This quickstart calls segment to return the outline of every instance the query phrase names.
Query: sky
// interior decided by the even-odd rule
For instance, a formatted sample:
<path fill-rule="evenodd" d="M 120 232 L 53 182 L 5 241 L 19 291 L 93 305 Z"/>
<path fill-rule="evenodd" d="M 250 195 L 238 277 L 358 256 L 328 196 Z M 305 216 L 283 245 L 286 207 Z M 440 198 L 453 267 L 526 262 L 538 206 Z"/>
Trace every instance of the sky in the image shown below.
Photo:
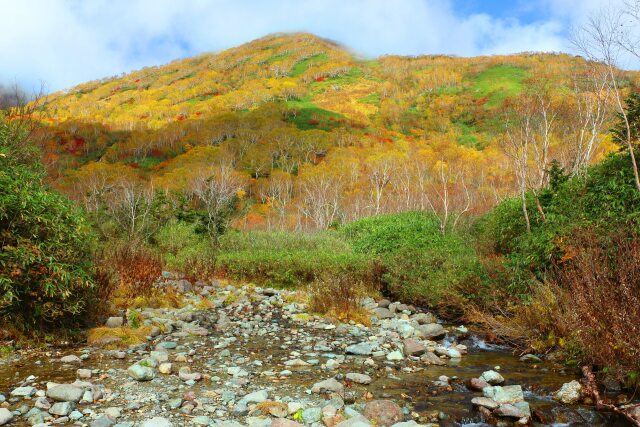
<path fill-rule="evenodd" d="M 570 27 L 582 25 L 589 15 L 608 5 L 623 0 L 0 0 L 0 27 L 3 35 L 0 39 L 0 84 L 18 83 L 29 90 L 45 85 L 48 93 L 68 88 L 86 81 L 117 75 L 147 66 L 165 64 L 174 59 L 223 50 L 275 32 L 306 31 L 338 42 L 366 58 L 388 54 L 414 55 L 425 54 L 448 54 L 467 56 L 514 53 L 529 51 L 562 52 L 572 51 L 568 38 Z"/>

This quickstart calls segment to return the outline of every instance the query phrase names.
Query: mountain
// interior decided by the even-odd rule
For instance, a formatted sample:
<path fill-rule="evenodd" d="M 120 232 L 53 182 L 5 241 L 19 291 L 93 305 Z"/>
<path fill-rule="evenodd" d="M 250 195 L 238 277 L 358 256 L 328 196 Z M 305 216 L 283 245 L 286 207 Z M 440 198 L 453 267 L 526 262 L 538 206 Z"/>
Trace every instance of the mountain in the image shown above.
<path fill-rule="evenodd" d="M 500 142 L 504 137 L 505 119 L 519 106 L 519 98 L 543 93 L 560 115 L 573 116 L 588 89 L 574 90 L 586 80 L 586 60 L 571 55 L 534 53 L 466 58 L 439 56 L 360 58 L 334 42 L 304 33 L 270 35 L 219 53 L 204 54 L 110 78 L 89 82 L 49 96 L 40 108 L 44 129 L 39 136 L 53 185 L 87 204 L 86 182 L 101 174 L 173 191 L 191 194 L 196 180 L 223 167 L 232 169 L 246 198 L 246 217 L 256 226 L 272 225 L 272 216 L 278 216 L 277 227 L 327 227 L 333 222 L 353 219 L 370 214 L 411 209 L 429 209 L 445 190 L 458 199 L 453 208 L 467 212 L 482 212 L 513 191 L 515 178 Z M 568 139 L 575 139 L 575 132 L 559 132 L 553 143 L 555 156 L 561 159 Z M 609 149 L 604 136 L 595 160 Z M 637 81 L 637 73 L 628 73 L 627 85 Z"/>

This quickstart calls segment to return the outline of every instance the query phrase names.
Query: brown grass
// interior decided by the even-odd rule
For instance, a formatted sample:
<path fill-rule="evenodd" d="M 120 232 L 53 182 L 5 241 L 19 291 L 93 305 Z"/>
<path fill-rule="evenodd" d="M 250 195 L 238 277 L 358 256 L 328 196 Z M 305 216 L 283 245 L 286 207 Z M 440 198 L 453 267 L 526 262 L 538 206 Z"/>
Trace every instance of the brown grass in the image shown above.
<path fill-rule="evenodd" d="M 640 241 L 638 237 L 623 232 L 604 238 L 586 230 L 573 236 L 564 253 L 568 254 L 556 265 L 552 280 L 533 289 L 530 302 L 524 304 L 508 305 L 492 315 L 482 310 L 475 310 L 472 314 L 473 320 L 484 323 L 503 339 L 524 350 L 532 349 L 541 353 L 554 350 L 562 350 L 567 357 L 577 358 L 581 362 L 605 368 L 620 380 L 633 379 L 640 371 L 640 281 Z"/>
<path fill-rule="evenodd" d="M 100 327 L 89 330 L 87 339 L 87 343 L 90 345 L 101 346 L 107 348 L 126 348 L 130 345 L 134 344 L 138 344 L 146 342 L 146 337 L 150 334 L 151 327 L 147 326 L 145 326 L 135 329 L 127 327 L 112 328 L 106 327 Z"/>
<path fill-rule="evenodd" d="M 591 233 L 580 234 L 572 243 L 574 255 L 560 264 L 556 282 L 568 291 L 568 304 L 566 308 L 567 322 L 573 330 L 573 334 L 584 349 L 586 361 L 597 366 L 612 368 L 620 380 L 629 372 L 640 373 L 640 239 L 636 236 L 626 235 L 622 232 L 606 239 L 598 238 Z"/>
<path fill-rule="evenodd" d="M 352 321 L 370 326 L 370 313 L 361 306 L 362 301 L 366 296 L 376 291 L 366 286 L 364 282 L 347 273 L 337 276 L 328 276 L 320 279 L 310 284 L 307 290 L 309 307 L 312 312 L 318 313 L 337 320 L 345 322 Z"/>

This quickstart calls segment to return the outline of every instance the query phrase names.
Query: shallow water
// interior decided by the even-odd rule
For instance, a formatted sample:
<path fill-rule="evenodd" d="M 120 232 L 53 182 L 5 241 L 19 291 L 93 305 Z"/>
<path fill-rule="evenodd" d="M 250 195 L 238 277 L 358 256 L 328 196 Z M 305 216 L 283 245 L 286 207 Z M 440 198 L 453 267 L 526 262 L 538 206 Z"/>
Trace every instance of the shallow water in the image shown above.
<path fill-rule="evenodd" d="M 473 409 L 471 399 L 481 394 L 467 390 L 464 382 L 498 366 L 508 385 L 517 384 L 522 386 L 533 413 L 533 426 L 628 426 L 626 421 L 608 414 L 599 413 L 587 406 L 565 406 L 551 400 L 551 394 L 563 384 L 579 377 L 579 372 L 562 368 L 547 362 L 536 364 L 523 363 L 506 348 L 488 345 L 475 337 L 461 342 L 469 347 L 469 353 L 458 362 L 443 366 L 428 366 L 412 365 L 414 370 L 408 373 L 403 370 L 404 364 L 380 362 L 372 384 L 366 387 L 354 385 L 354 390 L 360 395 L 369 390 L 376 398 L 390 398 L 401 404 L 407 404 L 422 422 L 433 421 L 440 413 L 440 426 L 486 426 L 480 414 Z M 0 362 L 0 392 L 7 394 L 14 388 L 23 384 L 30 374 L 36 377 L 35 385 L 43 389 L 47 381 L 62 382 L 74 382 L 78 366 L 64 365 L 55 360 L 66 354 L 78 354 L 79 348 L 62 348 L 44 352 L 27 352 L 12 355 Z M 264 369 L 282 370 L 281 361 L 287 358 L 292 348 L 283 344 L 285 338 L 275 335 L 248 338 L 239 340 L 230 347 L 231 352 L 250 361 L 257 360 L 264 361 Z M 277 386 L 279 397 L 300 395 L 315 382 L 330 375 L 306 368 L 290 368 L 295 374 L 283 381 L 273 378 L 256 377 L 251 381 L 257 386 Z M 213 348 L 218 339 L 215 333 L 206 338 L 189 338 L 198 349 L 198 354 L 189 365 L 202 372 L 212 369 L 208 361 L 219 351 Z M 92 353 L 90 368 L 106 371 L 111 368 L 126 369 L 138 356 L 130 355 L 124 360 L 116 360 L 97 351 Z M 339 337 L 335 331 L 313 330 L 313 334 L 317 339 L 331 341 Z M 362 359 L 354 358 L 340 372 L 360 372 Z M 213 384 L 203 381 L 192 387 L 197 394 L 212 388 Z M 449 387 L 438 387 L 433 382 L 443 375 L 452 379 Z M 291 334 L 295 335 L 298 325 L 278 319 L 279 323 L 285 323 Z M 114 384 L 115 379 L 106 377 L 103 382 L 107 386 Z M 22 418 L 16 426 L 25 425 Z M 320 358 L 327 355 L 317 353 Z M 305 358 L 311 353 L 305 351 Z"/>

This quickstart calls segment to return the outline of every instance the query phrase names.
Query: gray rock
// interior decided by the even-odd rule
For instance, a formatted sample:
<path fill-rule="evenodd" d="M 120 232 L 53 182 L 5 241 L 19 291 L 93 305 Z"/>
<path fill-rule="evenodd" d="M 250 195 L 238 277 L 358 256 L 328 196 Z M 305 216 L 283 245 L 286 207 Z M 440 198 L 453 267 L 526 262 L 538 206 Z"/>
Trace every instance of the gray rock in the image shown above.
<path fill-rule="evenodd" d="M 335 427 L 368 427 L 372 426 L 371 422 L 364 416 L 359 414 L 337 424 Z"/>
<path fill-rule="evenodd" d="M 379 307 L 373 310 L 374 315 L 379 319 L 385 319 L 394 318 L 394 315 L 389 309 L 385 308 Z"/>
<path fill-rule="evenodd" d="M 493 410 L 499 407 L 499 404 L 492 399 L 485 397 L 474 397 L 471 401 L 472 404 L 476 406 L 480 406 Z"/>
<path fill-rule="evenodd" d="M 28 397 L 33 396 L 36 392 L 37 391 L 34 387 L 30 386 L 25 386 L 23 387 L 18 387 L 11 391 L 10 395 L 13 397 Z"/>
<path fill-rule="evenodd" d="M 105 323 L 105 326 L 111 328 L 115 328 L 122 327 L 124 324 L 124 318 L 122 317 L 109 317 Z"/>
<path fill-rule="evenodd" d="M 428 365 L 445 365 L 446 363 L 444 360 L 440 359 L 437 355 L 432 352 L 427 352 L 421 356 L 420 359 L 422 362 Z"/>
<path fill-rule="evenodd" d="M 581 398 L 582 392 L 582 386 L 578 381 L 574 380 L 570 382 L 563 384 L 559 390 L 555 392 L 553 398 L 558 401 L 565 404 L 575 404 L 579 402 Z"/>
<path fill-rule="evenodd" d="M 302 420 L 303 420 L 305 424 L 309 424 L 313 423 L 318 422 L 321 420 L 322 416 L 322 409 L 318 407 L 310 407 L 312 408 L 307 408 L 302 411 Z"/>
<path fill-rule="evenodd" d="M 516 406 L 512 404 L 502 404 L 495 410 L 493 412 L 494 415 L 501 417 L 518 418 L 516 419 L 525 418 L 529 415 Z"/>
<path fill-rule="evenodd" d="M 143 366 L 137 363 L 127 369 L 129 376 L 137 381 L 147 381 L 152 380 L 155 376 L 155 372 L 153 368 L 148 366 Z"/>
<path fill-rule="evenodd" d="M 141 425 L 141 427 L 173 427 L 173 424 L 167 419 L 163 417 L 155 417 L 144 421 Z"/>
<path fill-rule="evenodd" d="M 344 390 L 344 386 L 334 378 L 329 379 L 315 383 L 310 390 L 314 393 L 320 393 L 333 392 L 340 393 Z"/>
<path fill-rule="evenodd" d="M 241 400 L 246 403 L 261 403 L 267 400 L 269 395 L 267 390 L 261 390 L 245 395 Z"/>
<path fill-rule="evenodd" d="M 513 403 L 524 401 L 524 397 L 522 389 L 520 385 L 513 385 L 509 386 L 492 386 L 486 387 L 482 390 L 484 397 L 492 399 L 496 402 L 500 404 L 515 404 Z"/>
<path fill-rule="evenodd" d="M 0 425 L 4 425 L 12 421 L 14 417 L 13 413 L 6 408 L 0 408 Z"/>
<path fill-rule="evenodd" d="M 82 359 L 75 355 L 69 355 L 62 357 L 60 360 L 61 363 L 70 364 L 80 364 L 82 363 Z"/>
<path fill-rule="evenodd" d="M 373 347 L 370 343 L 364 342 L 360 342 L 362 343 L 355 344 L 348 346 L 345 350 L 347 354 L 362 355 L 364 356 L 369 355 L 373 352 Z"/>
<path fill-rule="evenodd" d="M 498 385 L 504 383 L 504 378 L 497 372 L 493 370 L 489 370 L 482 373 L 479 379 L 491 385 Z"/>
<path fill-rule="evenodd" d="M 277 418 L 272 421 L 271 426 L 272 427 L 302 427 L 303 425 L 292 420 L 291 420 L 284 418 Z"/>
<path fill-rule="evenodd" d="M 446 334 L 446 330 L 440 324 L 434 323 L 428 323 L 430 324 L 421 325 L 416 328 L 420 335 L 427 339 L 434 338 L 438 338 L 443 336 Z"/>
<path fill-rule="evenodd" d="M 357 373 L 347 373 L 346 375 L 346 379 L 355 383 L 362 384 L 366 385 L 371 383 L 372 379 L 369 375 Z"/>
<path fill-rule="evenodd" d="M 84 389 L 80 387 L 70 384 L 62 384 L 51 387 L 46 393 L 47 396 L 55 401 L 60 402 L 72 402 L 76 403 L 80 401 L 84 393 Z"/>
<path fill-rule="evenodd" d="M 73 403 L 69 402 L 58 402 L 54 404 L 53 404 L 49 410 L 48 412 L 53 415 L 62 416 L 66 416 L 70 414 L 73 410 L 75 407 Z"/>
<path fill-rule="evenodd" d="M 423 344 L 418 341 L 410 338 L 403 341 L 403 349 L 405 356 L 419 356 L 425 353 L 427 349 Z"/>

